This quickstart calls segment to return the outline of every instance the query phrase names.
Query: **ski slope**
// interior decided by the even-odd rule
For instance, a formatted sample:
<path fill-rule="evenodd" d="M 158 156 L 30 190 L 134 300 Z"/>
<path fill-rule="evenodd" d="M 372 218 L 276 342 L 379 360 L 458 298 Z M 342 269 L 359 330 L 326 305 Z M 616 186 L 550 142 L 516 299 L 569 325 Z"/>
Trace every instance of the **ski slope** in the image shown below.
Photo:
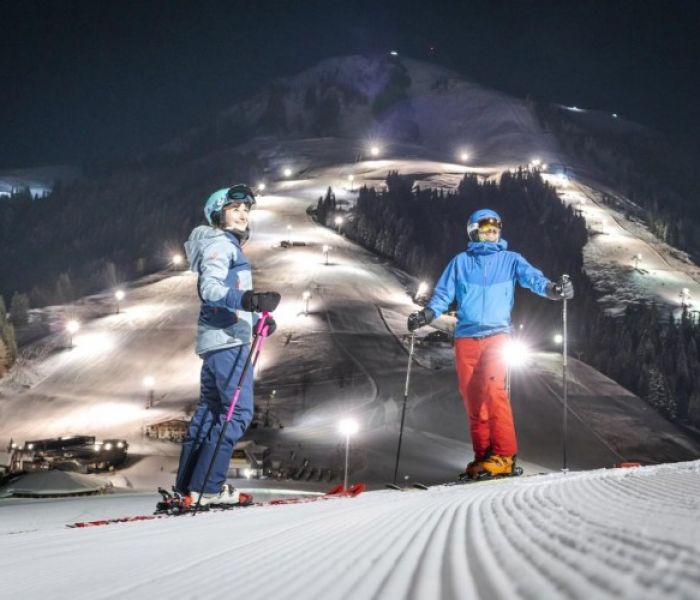
<path fill-rule="evenodd" d="M 65 522 L 109 512 L 108 504 L 118 504 L 121 511 L 144 506 L 144 499 L 116 497 L 76 499 L 70 502 L 34 501 L 23 519 L 8 527 L 4 510 L 0 540 L 0 569 L 4 574 L 3 594 L 8 598 L 69 600 L 122 598 L 145 599 L 177 597 L 206 598 L 228 594 L 251 599 L 281 598 L 443 599 L 564 598 L 695 599 L 700 591 L 700 461 L 652 467 L 549 475 L 449 487 L 441 486 L 424 491 L 375 491 L 353 498 L 294 505 L 272 506 L 83 529 L 65 529 Z M 27 509 L 29 501 L 14 506 Z"/>

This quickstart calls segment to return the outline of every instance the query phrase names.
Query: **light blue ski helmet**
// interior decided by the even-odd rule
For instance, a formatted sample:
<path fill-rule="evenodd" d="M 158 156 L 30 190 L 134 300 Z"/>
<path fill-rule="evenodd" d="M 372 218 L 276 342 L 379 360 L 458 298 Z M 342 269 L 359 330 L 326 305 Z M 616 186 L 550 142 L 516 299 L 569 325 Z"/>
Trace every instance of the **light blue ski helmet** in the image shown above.
<path fill-rule="evenodd" d="M 220 224 L 221 211 L 228 205 L 234 203 L 243 203 L 248 204 L 251 208 L 257 203 L 253 192 L 247 185 L 239 184 L 229 188 L 223 188 L 212 193 L 207 200 L 204 207 L 204 214 L 207 221 L 211 226 L 218 227 Z"/>
<path fill-rule="evenodd" d="M 489 209 L 481 209 L 476 211 L 468 218 L 467 231 L 469 239 L 475 242 L 479 241 L 478 232 L 480 225 L 487 224 L 492 224 L 502 230 L 502 222 L 500 216 L 496 211 Z"/>

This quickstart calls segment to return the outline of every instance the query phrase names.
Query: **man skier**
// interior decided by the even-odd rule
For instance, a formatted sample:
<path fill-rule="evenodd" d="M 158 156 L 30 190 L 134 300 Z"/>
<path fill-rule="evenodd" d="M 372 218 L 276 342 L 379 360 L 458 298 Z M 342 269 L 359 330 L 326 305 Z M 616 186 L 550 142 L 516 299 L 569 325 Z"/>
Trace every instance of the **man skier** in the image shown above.
<path fill-rule="evenodd" d="M 198 319 L 196 352 L 203 360 L 200 385 L 200 398 L 189 425 L 186 437 L 182 447 L 176 483 L 177 490 L 184 494 L 189 493 L 192 504 L 199 502 L 201 506 L 217 504 L 238 504 L 240 495 L 238 491 L 225 483 L 233 448 L 249 426 L 253 415 L 253 370 L 249 368 L 230 423 L 226 424 L 226 416 L 234 391 L 239 383 L 251 347 L 252 333 L 258 319 L 257 312 L 274 311 L 280 300 L 280 293 L 253 291 L 251 268 L 241 249 L 249 234 L 249 212 L 256 201 L 252 190 L 245 184 L 215 191 L 206 201 L 204 212 L 208 225 L 198 226 L 191 233 L 185 247 L 190 269 L 198 274 L 198 294 L 202 303 Z M 269 315 L 265 322 L 268 336 L 274 332 L 276 324 Z M 226 430 L 217 454 L 213 456 L 223 426 Z M 204 481 L 212 459 L 213 464 L 209 478 Z"/>
<path fill-rule="evenodd" d="M 503 351 L 509 339 L 515 283 L 551 300 L 573 299 L 573 285 L 568 279 L 556 284 L 550 281 L 519 254 L 507 250 L 507 242 L 501 238 L 502 221 L 494 210 L 484 209 L 475 212 L 469 217 L 467 228 L 469 241 L 466 250 L 453 258 L 443 272 L 426 307 L 408 316 L 408 330 L 413 331 L 440 316 L 455 299 L 457 303 L 457 325 L 455 331 L 455 353 L 459 387 L 468 417 L 474 456 L 462 476 L 471 479 L 513 474 L 514 460 L 517 451 L 517 442 L 510 402 L 505 386 L 507 371 Z"/>

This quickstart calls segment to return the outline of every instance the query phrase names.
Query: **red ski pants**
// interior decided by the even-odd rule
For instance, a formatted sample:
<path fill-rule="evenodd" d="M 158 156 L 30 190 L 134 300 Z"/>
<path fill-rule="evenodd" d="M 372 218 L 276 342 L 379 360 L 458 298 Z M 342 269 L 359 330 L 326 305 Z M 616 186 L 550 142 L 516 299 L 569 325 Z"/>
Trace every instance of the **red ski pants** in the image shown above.
<path fill-rule="evenodd" d="M 506 388 L 507 367 L 503 355 L 503 350 L 510 337 L 506 334 L 498 334 L 483 338 L 456 338 L 455 343 L 456 365 L 460 390 L 468 417 L 475 458 L 483 458 L 490 448 L 492 454 L 505 455 L 513 455 L 517 453 L 517 442 L 510 402 Z"/>

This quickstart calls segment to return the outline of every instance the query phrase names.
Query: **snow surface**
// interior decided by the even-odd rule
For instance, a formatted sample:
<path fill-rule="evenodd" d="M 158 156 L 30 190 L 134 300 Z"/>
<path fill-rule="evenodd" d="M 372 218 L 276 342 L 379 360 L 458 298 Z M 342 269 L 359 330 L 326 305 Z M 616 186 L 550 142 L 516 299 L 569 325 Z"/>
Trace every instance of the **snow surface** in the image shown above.
<path fill-rule="evenodd" d="M 106 497 L 14 504 L 12 515 L 21 515 L 13 530 L 3 519 L 0 540 L 0 565 L 4 597 L 25 599 L 206 598 L 227 594 L 249 599 L 278 598 L 421 598 L 562 598 L 695 599 L 700 589 L 700 461 L 662 466 L 547 475 L 458 486 L 435 486 L 426 491 L 374 491 L 349 499 L 324 500 L 307 504 L 254 507 L 231 512 L 204 514 L 86 529 L 65 529 L 64 523 L 122 510 L 146 508 L 148 497 Z"/>

